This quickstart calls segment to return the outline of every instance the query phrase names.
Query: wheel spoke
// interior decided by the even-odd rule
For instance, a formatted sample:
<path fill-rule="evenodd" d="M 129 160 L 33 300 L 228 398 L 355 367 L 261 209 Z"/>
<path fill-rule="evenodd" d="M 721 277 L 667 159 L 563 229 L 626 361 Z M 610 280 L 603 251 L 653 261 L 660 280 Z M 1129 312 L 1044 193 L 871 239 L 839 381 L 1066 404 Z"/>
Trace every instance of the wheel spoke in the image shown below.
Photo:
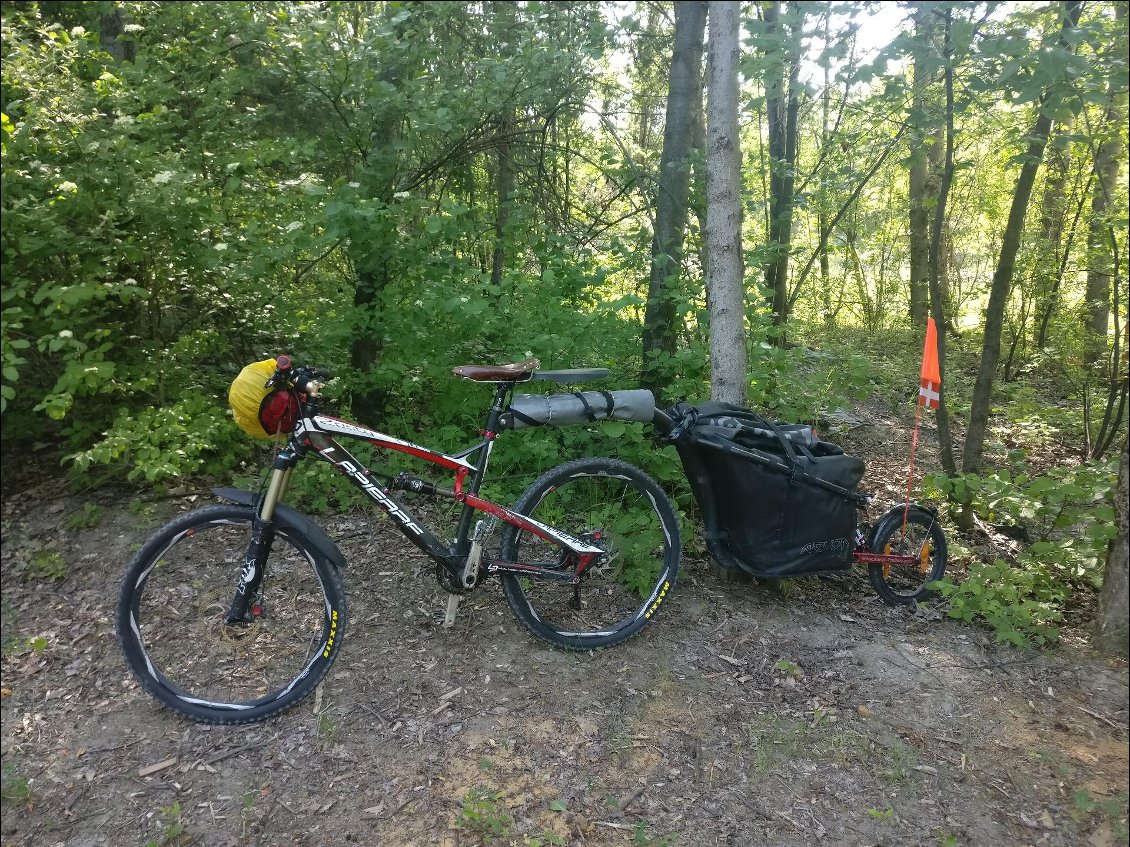
<path fill-rule="evenodd" d="M 504 578 L 506 597 L 519 619 L 538 636 L 568 650 L 617 643 L 637 632 L 657 606 L 656 596 L 673 586 L 679 555 L 678 531 L 667 498 L 653 481 L 637 469 L 612 460 L 585 460 L 557 468 L 532 485 L 516 507 L 521 512 L 601 548 L 603 552 L 583 571 L 578 585 L 535 579 Z M 548 565 L 560 557 L 560 546 L 532 534 L 512 529 L 504 539 L 503 558 L 513 561 Z"/>
<path fill-rule="evenodd" d="M 340 637 L 345 611 L 339 582 L 326 565 L 319 566 L 302 540 L 283 529 L 277 531 L 255 605 L 261 611 L 246 622 L 228 624 L 224 621 L 236 589 L 250 533 L 250 508 L 214 507 L 201 519 L 190 515 L 161 530 L 138 555 L 127 574 L 119 607 L 118 629 L 127 659 L 144 686 L 165 704 L 192 717 L 219 722 L 239 722 L 276 713 L 305 696 L 334 660 L 330 634 Z M 156 562 L 148 550 L 160 547 Z"/>

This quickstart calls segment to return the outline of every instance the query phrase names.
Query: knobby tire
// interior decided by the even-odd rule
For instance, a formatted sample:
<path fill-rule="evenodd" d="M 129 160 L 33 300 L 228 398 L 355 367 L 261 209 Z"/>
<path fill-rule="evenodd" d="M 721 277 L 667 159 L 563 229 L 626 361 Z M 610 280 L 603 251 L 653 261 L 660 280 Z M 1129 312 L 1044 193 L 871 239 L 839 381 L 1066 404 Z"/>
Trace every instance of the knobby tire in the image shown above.
<path fill-rule="evenodd" d="M 337 569 L 296 528 L 278 526 L 261 589 L 262 597 L 250 624 L 227 624 L 224 620 L 240 576 L 255 511 L 250 506 L 218 505 L 184 514 L 154 533 L 129 564 L 123 580 L 116 613 L 117 635 L 128 666 L 145 690 L 168 708 L 197 721 L 221 724 L 241 724 L 263 720 L 296 704 L 313 691 L 337 658 L 346 622 L 345 592 Z"/>
<path fill-rule="evenodd" d="M 662 488 L 646 473 L 617 459 L 599 458 L 573 461 L 550 470 L 530 486 L 515 504 L 514 511 L 607 549 L 599 562 L 584 572 L 577 588 L 567 583 L 503 573 L 503 593 L 516 618 L 533 634 L 560 650 L 590 650 L 619 644 L 639 632 L 657 612 L 674 587 L 680 562 L 681 538 L 674 508 Z M 502 533 L 501 560 L 571 572 L 576 564 L 563 548 L 509 524 Z"/>

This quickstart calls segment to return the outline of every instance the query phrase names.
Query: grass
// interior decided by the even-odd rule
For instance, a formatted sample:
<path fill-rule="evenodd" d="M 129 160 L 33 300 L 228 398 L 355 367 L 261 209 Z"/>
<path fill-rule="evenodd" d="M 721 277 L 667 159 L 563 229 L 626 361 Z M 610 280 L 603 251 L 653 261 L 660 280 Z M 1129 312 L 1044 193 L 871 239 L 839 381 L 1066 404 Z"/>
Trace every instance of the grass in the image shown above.
<path fill-rule="evenodd" d="M 5 801 L 22 804 L 30 800 L 31 792 L 29 779 L 22 773 L 18 764 L 13 761 L 5 761 L 0 774 L 0 797 Z"/>

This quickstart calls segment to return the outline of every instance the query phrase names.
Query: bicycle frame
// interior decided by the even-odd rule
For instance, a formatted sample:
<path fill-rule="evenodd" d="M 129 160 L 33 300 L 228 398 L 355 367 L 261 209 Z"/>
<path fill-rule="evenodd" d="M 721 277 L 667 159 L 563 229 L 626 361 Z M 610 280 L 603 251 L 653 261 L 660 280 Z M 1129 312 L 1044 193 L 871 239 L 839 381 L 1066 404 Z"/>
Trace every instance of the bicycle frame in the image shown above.
<path fill-rule="evenodd" d="M 487 575 L 509 573 L 576 584 L 592 562 L 606 551 L 602 548 L 478 496 L 484 479 L 506 399 L 513 385 L 499 382 L 482 434 L 482 440 L 455 455 L 444 454 L 354 423 L 318 413 L 316 398 L 310 397 L 301 404 L 301 417 L 296 424 L 287 447 L 279 453 L 273 466 L 271 481 L 258 509 L 258 519 L 269 526 L 275 507 L 283 498 L 292 469 L 310 451 L 334 467 L 390 517 L 402 533 L 455 579 L 465 576 L 465 565 L 478 539 L 471 533 L 475 512 L 483 512 L 553 543 L 568 553 L 575 567 L 556 569 L 483 557 Z M 454 473 L 453 486 L 446 488 L 403 474 L 393 480 L 394 485 L 382 486 L 374 478 L 374 474 L 336 440 L 335 436 L 363 440 L 379 448 L 408 454 Z M 453 500 L 463 506 L 453 546 L 445 545 L 401 502 L 390 494 L 396 487 Z M 472 581 L 464 587 L 473 587 L 478 574 L 471 574 Z"/>

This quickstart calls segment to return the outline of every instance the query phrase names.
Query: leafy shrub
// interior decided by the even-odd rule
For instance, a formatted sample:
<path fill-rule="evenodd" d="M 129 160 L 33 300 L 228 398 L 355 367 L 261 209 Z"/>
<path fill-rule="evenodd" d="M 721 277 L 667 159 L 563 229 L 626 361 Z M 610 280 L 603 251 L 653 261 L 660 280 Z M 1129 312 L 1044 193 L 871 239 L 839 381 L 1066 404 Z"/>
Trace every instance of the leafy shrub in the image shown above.
<path fill-rule="evenodd" d="M 1046 645 L 1058 639 L 1059 631 L 1052 625 L 1062 620 L 1061 606 L 1070 592 L 1063 584 L 1057 583 L 1039 563 L 1028 561 L 1016 567 L 998 558 L 992 564 L 974 563 L 960 585 L 948 577 L 934 584 L 949 604 L 949 616 L 968 622 L 981 621 L 993 628 L 998 640 L 1020 646 L 1029 644 Z"/>
<path fill-rule="evenodd" d="M 970 505 L 985 519 L 1004 528 L 1023 543 L 1014 561 L 973 564 L 961 585 L 947 577 L 936 586 L 950 604 L 949 616 L 968 621 L 981 620 L 993 628 L 998 639 L 1019 645 L 1051 643 L 1059 637 L 1053 625 L 1062 620 L 1064 607 L 1075 591 L 1099 588 L 1108 541 L 1116 534 L 1115 512 L 1111 501 L 1117 470 L 1114 460 L 1105 462 L 1053 468 L 1039 476 L 1003 471 L 984 476 L 970 474 L 949 478 L 937 473 L 926 477 L 927 490 Z"/>
<path fill-rule="evenodd" d="M 65 457 L 80 472 L 86 472 L 93 464 L 115 466 L 131 481 L 159 482 L 193 473 L 225 475 L 249 452 L 250 441 L 238 431 L 227 413 L 226 404 L 213 397 L 190 394 L 170 406 L 149 408 L 133 413 L 123 409 L 100 441 L 89 448 Z"/>

